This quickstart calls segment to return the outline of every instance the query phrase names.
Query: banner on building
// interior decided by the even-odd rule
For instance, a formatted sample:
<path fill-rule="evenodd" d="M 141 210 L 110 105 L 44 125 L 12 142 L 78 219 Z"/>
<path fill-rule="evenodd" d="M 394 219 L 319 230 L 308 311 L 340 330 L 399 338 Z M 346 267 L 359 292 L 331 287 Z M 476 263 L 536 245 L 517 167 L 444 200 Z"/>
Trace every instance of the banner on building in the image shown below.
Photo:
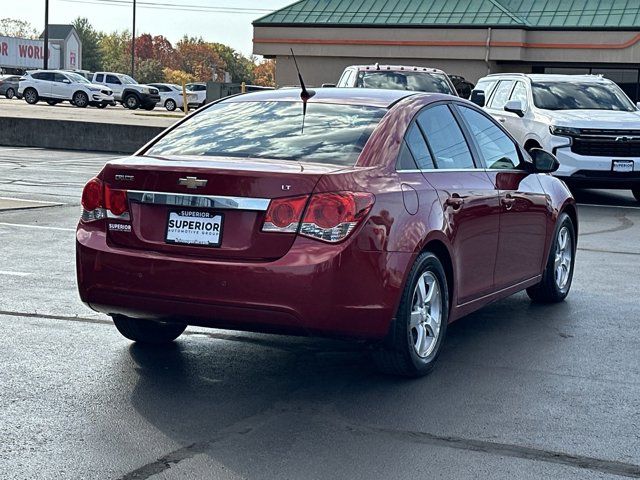
<path fill-rule="evenodd" d="M 32 69 L 43 68 L 44 48 L 44 42 L 41 40 L 34 40 L 11 37 L 0 36 L 0 67 L 22 69 Z M 49 43 L 49 68 L 54 69 L 60 68 L 60 46 Z"/>

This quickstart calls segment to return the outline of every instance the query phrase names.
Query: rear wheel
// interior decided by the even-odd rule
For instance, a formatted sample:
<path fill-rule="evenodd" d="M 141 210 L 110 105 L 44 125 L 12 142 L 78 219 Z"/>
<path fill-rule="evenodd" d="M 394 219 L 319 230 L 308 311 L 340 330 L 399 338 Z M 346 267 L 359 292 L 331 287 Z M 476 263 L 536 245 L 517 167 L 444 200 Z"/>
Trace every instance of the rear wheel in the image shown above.
<path fill-rule="evenodd" d="M 177 106 L 176 102 L 172 99 L 168 99 L 165 103 L 165 108 L 169 111 L 174 111 L 177 107 Z"/>
<path fill-rule="evenodd" d="M 413 266 L 403 292 L 400 305 L 388 340 L 385 346 L 374 352 L 374 360 L 379 370 L 390 374 L 414 377 L 423 376 L 431 371 L 440 353 L 446 333 L 449 313 L 449 295 L 445 272 L 439 259 L 433 253 L 427 252 L 420 255 Z"/>
<path fill-rule="evenodd" d="M 125 337 L 136 342 L 160 344 L 172 342 L 182 334 L 186 328 L 186 324 L 172 323 L 166 323 L 152 320 L 142 319 L 137 319 L 120 315 L 114 315 L 112 318 L 117 329 Z"/>
<path fill-rule="evenodd" d="M 124 98 L 124 102 L 123 105 L 127 108 L 134 110 L 140 107 L 140 102 L 138 98 L 135 94 L 129 94 Z"/>
<path fill-rule="evenodd" d="M 5 95 L 7 99 L 11 99 L 15 96 L 15 92 L 13 88 L 8 88 L 5 94 Z"/>
<path fill-rule="evenodd" d="M 27 88 L 24 92 L 24 97 L 25 101 L 29 104 L 35 104 L 38 102 L 39 98 L 37 91 L 33 88 Z"/>
<path fill-rule="evenodd" d="M 571 286 L 574 269 L 576 244 L 575 228 L 571 219 L 566 213 L 561 213 L 554 233 L 553 242 L 550 251 L 548 261 L 540 283 L 527 289 L 528 296 L 536 302 L 547 303 L 559 302 L 565 299 L 569 292 Z"/>
<path fill-rule="evenodd" d="M 73 103 L 76 107 L 85 108 L 87 107 L 89 103 L 89 99 L 87 94 L 85 92 L 79 91 L 74 94 L 72 99 Z"/>
<path fill-rule="evenodd" d="M 640 201 L 640 188 L 638 189 L 633 189 L 632 192 L 635 198 L 639 203 Z"/>

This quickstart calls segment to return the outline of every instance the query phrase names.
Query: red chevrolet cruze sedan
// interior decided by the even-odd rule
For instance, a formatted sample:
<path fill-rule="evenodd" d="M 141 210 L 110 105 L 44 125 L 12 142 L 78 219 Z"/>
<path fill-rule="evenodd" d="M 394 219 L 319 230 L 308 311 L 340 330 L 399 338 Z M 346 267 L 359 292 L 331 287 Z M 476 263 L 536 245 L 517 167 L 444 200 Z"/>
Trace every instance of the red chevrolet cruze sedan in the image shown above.
<path fill-rule="evenodd" d="M 471 103 L 451 96 L 400 91 L 330 88 L 307 92 L 290 89 L 235 96 L 208 106 L 175 125 L 131 157 L 107 163 L 97 177 L 89 181 L 82 194 L 82 216 L 77 229 L 77 271 L 80 296 L 92 309 L 110 315 L 119 331 L 133 341 L 160 343 L 173 341 L 190 325 L 253 331 L 335 336 L 371 340 L 376 362 L 383 371 L 414 376 L 428 373 L 439 355 L 449 323 L 493 301 L 525 289 L 535 301 L 554 302 L 563 300 L 570 289 L 576 250 L 577 214 L 574 200 L 564 184 L 548 174 L 558 167 L 554 156 L 539 149 L 526 153 L 497 122 Z"/>

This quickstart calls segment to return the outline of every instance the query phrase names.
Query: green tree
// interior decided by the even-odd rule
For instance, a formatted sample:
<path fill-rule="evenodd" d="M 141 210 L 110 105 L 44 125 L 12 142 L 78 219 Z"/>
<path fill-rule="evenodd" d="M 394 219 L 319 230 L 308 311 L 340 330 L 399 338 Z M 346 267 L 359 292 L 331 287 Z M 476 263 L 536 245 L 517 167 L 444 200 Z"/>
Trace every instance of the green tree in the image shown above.
<path fill-rule="evenodd" d="M 211 45 L 213 49 L 226 64 L 226 71 L 231 75 L 232 81 L 237 83 L 246 82 L 248 85 L 254 83 L 254 77 L 253 72 L 255 64 L 250 59 L 244 56 L 232 48 L 226 45 L 218 43 L 212 43 Z"/>
<path fill-rule="evenodd" d="M 145 84 L 148 83 L 165 82 L 165 76 L 162 63 L 155 59 L 143 59 L 136 62 L 136 71 L 135 73 L 137 82 Z"/>
<path fill-rule="evenodd" d="M 94 71 L 102 70 L 103 66 L 102 61 L 102 53 L 100 47 L 102 34 L 95 30 L 86 17 L 77 17 L 72 23 L 78 33 L 82 46 L 82 68 L 87 70 Z"/>
<path fill-rule="evenodd" d="M 0 18 L 0 35 L 5 36 L 17 37 L 33 39 L 39 37 L 38 31 L 29 22 L 17 19 L 7 18 Z"/>
<path fill-rule="evenodd" d="M 128 31 L 120 32 L 116 31 L 109 34 L 102 35 L 99 48 L 102 61 L 103 70 L 124 73 L 130 73 L 130 54 L 131 36 Z"/>

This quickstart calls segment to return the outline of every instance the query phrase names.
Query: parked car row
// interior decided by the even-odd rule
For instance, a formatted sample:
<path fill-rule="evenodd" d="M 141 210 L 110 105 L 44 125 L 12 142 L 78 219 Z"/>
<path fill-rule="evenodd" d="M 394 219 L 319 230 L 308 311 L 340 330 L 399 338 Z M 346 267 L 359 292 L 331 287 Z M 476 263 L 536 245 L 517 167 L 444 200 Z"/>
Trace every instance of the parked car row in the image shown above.
<path fill-rule="evenodd" d="M 41 101 L 54 105 L 66 101 L 80 108 L 91 106 L 103 108 L 121 103 L 125 108 L 151 110 L 159 105 L 170 111 L 183 108 L 184 100 L 181 86 L 165 83 L 147 85 L 139 84 L 130 76 L 113 72 L 98 72 L 55 70 L 28 71 L 22 76 L 13 75 L 0 77 L 0 93 L 10 99 L 15 97 L 24 99 L 28 104 L 35 104 Z M 188 91 L 187 100 L 189 108 L 196 108 L 204 104 L 206 97 L 206 85 L 204 96 Z M 192 85 L 200 87 L 201 83 Z"/>

